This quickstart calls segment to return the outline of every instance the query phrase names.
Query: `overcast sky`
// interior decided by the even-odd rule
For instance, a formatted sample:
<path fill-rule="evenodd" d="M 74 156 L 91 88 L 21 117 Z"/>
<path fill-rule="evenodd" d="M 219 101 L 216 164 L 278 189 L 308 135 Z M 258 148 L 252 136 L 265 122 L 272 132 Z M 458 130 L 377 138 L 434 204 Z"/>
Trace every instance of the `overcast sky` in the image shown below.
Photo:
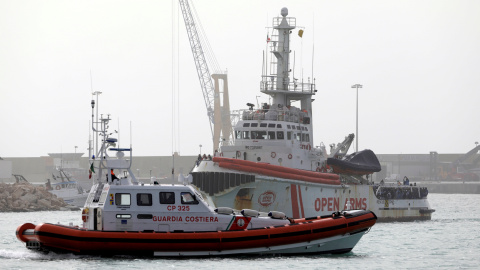
<path fill-rule="evenodd" d="M 201 0 L 194 3 L 217 59 L 223 69 L 228 69 L 231 109 L 246 109 L 246 103 L 268 102 L 268 97 L 259 92 L 262 64 L 262 54 L 266 44 L 267 26 L 271 26 L 272 17 L 278 16 L 282 7 L 288 7 L 290 17 L 296 17 L 298 26 L 305 27 L 302 41 L 296 35 L 292 41 L 296 51 L 295 77 L 303 70 L 305 80 L 312 74 L 312 51 L 314 47 L 313 73 L 318 89 L 313 105 L 314 145 L 338 143 L 355 130 L 355 90 L 350 87 L 357 83 L 364 85 L 359 92 L 359 149 L 371 149 L 378 154 L 427 154 L 431 151 L 442 153 L 466 153 L 480 140 L 479 108 L 480 90 L 480 1 L 453 0 L 375 1 L 316 1 Z M 179 35 L 178 88 L 180 92 L 179 127 L 175 141 L 179 142 L 172 148 L 172 4 L 177 5 L 178 1 L 36 1 L 0 0 L 0 157 L 35 157 L 55 153 L 81 152 L 88 153 L 91 91 L 101 91 L 99 112 L 112 115 L 112 128 L 120 130 L 122 146 L 130 144 L 130 122 L 134 155 L 147 156 L 170 155 L 177 150 L 182 155 L 197 155 L 201 143 L 204 151 L 212 149 L 211 136 L 201 90 L 182 18 L 174 23 Z"/>

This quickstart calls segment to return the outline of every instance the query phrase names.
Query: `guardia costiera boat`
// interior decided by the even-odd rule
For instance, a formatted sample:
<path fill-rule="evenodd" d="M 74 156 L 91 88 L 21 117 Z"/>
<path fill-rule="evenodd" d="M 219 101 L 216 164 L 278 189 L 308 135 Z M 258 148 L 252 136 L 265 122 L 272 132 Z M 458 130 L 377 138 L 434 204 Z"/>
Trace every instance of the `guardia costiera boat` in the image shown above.
<path fill-rule="evenodd" d="M 107 129 L 110 117 L 100 119 L 102 128 L 100 134 L 103 139 L 102 146 L 95 159 L 91 160 L 96 179 L 80 216 L 83 225 L 78 226 L 49 223 L 34 224 L 28 223 L 19 226 L 16 231 L 17 238 L 26 244 L 27 249 L 43 251 L 70 252 L 75 254 L 161 256 L 211 256 L 234 255 L 330 253 L 343 253 L 351 251 L 358 241 L 376 223 L 376 215 L 370 211 L 360 210 L 331 211 L 328 215 L 297 219 L 288 218 L 284 213 L 272 211 L 265 213 L 250 209 L 235 210 L 231 208 L 223 207 L 214 208 L 205 201 L 200 193 L 190 185 L 161 185 L 152 179 L 151 183 L 142 183 L 137 180 L 131 170 L 132 160 L 132 148 L 122 148 L 116 147 L 117 140 L 109 135 Z M 128 159 L 123 153 L 131 153 Z"/>

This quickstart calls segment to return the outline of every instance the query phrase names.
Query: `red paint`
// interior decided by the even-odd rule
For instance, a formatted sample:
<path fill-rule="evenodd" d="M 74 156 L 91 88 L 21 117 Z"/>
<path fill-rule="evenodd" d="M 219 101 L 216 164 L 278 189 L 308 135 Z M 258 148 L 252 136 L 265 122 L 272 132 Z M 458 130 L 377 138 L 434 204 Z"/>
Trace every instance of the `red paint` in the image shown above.
<path fill-rule="evenodd" d="M 342 209 L 340 209 L 340 202 L 339 198 L 331 197 L 325 197 L 323 198 L 316 198 L 314 202 L 314 207 L 317 212 L 330 211 L 337 211 L 344 210 L 344 206 L 346 205 L 347 201 L 350 201 L 351 209 L 367 209 L 367 202 L 366 204 L 367 199 L 365 198 L 354 198 L 346 199 L 344 204 L 342 205 Z"/>
<path fill-rule="evenodd" d="M 305 217 L 304 209 L 303 204 L 301 189 L 302 188 L 298 188 L 300 203 L 301 210 L 301 214 L 302 216 L 300 217 Z"/>
<path fill-rule="evenodd" d="M 291 192 L 292 210 L 293 218 L 299 218 L 298 197 L 297 199 L 297 186 L 292 184 L 291 187 Z"/>
<path fill-rule="evenodd" d="M 258 197 L 258 203 L 263 206 L 266 207 L 270 205 L 274 202 L 275 202 L 276 194 L 272 191 L 267 191 L 263 193 Z"/>
<path fill-rule="evenodd" d="M 348 200 L 350 200 L 351 209 L 367 209 L 367 207 L 366 198 L 351 198 L 349 199 L 347 198 L 344 205 L 346 205 Z"/>

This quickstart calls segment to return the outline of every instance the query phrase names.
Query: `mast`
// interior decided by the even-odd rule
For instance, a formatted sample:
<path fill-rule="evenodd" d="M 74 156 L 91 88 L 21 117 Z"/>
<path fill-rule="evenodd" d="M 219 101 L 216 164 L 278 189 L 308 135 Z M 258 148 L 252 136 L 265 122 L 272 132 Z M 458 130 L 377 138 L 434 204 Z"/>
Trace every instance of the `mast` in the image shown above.
<path fill-rule="evenodd" d="M 279 108 L 291 105 L 291 101 L 301 101 L 301 109 L 308 112 L 311 120 L 312 105 L 311 107 L 312 97 L 316 92 L 314 79 L 309 79 L 305 82 L 302 78 L 299 82 L 295 78 L 291 82 L 289 74 L 292 70 L 290 68 L 290 42 L 292 30 L 296 28 L 296 18 L 292 17 L 287 17 L 288 13 L 288 9 L 284 7 L 281 11 L 281 17 L 273 18 L 273 29 L 277 31 L 272 37 L 270 44 L 271 53 L 275 56 L 270 64 L 270 72 L 262 76 L 261 88 L 260 91 L 273 97 L 272 105 L 275 105 Z"/>

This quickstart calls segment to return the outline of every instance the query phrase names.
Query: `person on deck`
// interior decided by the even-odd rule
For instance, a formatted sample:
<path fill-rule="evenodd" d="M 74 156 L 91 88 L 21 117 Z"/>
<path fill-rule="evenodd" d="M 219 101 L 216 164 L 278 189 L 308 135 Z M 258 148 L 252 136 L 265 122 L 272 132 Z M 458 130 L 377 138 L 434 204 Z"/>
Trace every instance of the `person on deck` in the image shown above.
<path fill-rule="evenodd" d="M 111 179 L 113 183 L 113 180 L 119 179 L 118 178 L 114 173 L 113 169 L 111 169 Z"/>

